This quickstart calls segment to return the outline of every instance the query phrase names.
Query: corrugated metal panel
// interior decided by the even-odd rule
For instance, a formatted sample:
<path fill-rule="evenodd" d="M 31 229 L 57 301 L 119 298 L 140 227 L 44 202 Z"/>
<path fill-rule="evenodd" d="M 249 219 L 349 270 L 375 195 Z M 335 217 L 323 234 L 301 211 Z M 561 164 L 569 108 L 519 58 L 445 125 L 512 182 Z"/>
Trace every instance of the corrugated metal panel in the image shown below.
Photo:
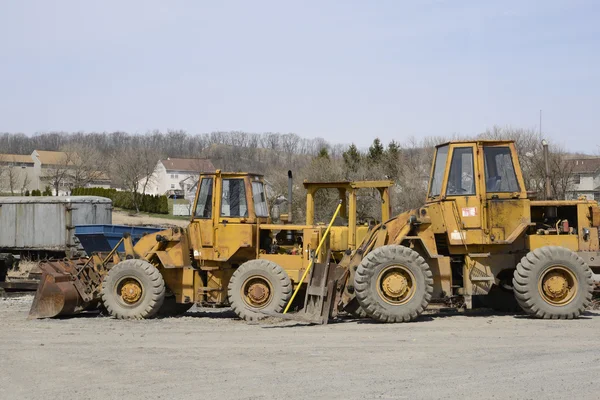
<path fill-rule="evenodd" d="M 51 196 L 10 196 L 6 197 L 0 197 L 0 204 L 6 204 L 25 203 L 38 204 L 71 203 L 113 203 L 109 198 L 107 198 L 96 196 L 57 196 L 59 197 Z"/>
<path fill-rule="evenodd" d="M 0 197 L 0 248 L 48 250 L 61 251 L 67 251 L 70 244 L 75 244 L 73 225 L 98 224 L 112 224 L 112 203 L 109 199 L 91 196 L 76 196 L 74 197 Z"/>

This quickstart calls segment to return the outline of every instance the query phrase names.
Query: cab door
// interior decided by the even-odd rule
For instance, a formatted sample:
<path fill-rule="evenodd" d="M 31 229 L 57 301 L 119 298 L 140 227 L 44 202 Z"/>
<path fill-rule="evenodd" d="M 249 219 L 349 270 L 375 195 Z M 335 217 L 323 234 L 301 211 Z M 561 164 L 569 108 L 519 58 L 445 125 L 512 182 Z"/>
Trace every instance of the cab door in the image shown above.
<path fill-rule="evenodd" d="M 476 149 L 475 145 L 466 144 L 462 145 L 452 146 L 450 156 L 448 162 L 448 173 L 445 188 L 445 197 L 447 205 L 445 208 L 451 208 L 445 211 L 446 219 L 450 218 L 456 220 L 449 226 L 458 225 L 458 230 L 474 230 L 481 229 L 481 207 L 482 203 L 479 188 L 479 183 L 477 177 L 475 166 L 475 159 Z"/>
<path fill-rule="evenodd" d="M 214 242 L 214 221 L 213 223 L 215 204 L 215 196 L 212 194 L 216 192 L 215 184 L 215 180 L 213 176 L 202 176 L 199 183 L 193 213 L 192 220 L 189 227 L 192 240 L 192 246 L 196 257 L 202 252 L 201 248 L 208 248 L 212 249 Z"/>
<path fill-rule="evenodd" d="M 486 144 L 482 149 L 482 168 L 484 172 L 484 187 L 487 215 L 484 221 L 484 226 L 487 233 L 488 243 L 511 243 L 530 225 L 530 205 L 526 195 L 514 144 L 504 143 L 502 144 Z"/>

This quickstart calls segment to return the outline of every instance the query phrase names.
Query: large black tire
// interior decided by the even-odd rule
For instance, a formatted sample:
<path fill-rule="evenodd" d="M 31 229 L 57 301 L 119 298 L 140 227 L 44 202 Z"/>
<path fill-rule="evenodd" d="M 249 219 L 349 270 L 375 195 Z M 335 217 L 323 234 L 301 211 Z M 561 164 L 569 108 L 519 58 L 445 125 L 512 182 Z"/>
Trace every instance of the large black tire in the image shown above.
<path fill-rule="evenodd" d="M 400 245 L 387 245 L 375 249 L 366 256 L 358 267 L 355 275 L 354 282 L 356 297 L 361 307 L 368 316 L 378 321 L 385 322 L 408 322 L 414 320 L 423 312 L 428 305 L 433 291 L 433 282 L 432 273 L 427 263 L 418 253 L 411 249 Z M 384 289 L 384 285 L 391 280 L 397 282 L 399 278 L 404 283 L 391 289 Z M 398 289 L 404 290 L 397 297 L 391 296 Z"/>
<path fill-rule="evenodd" d="M 133 259 L 123 261 L 111 268 L 103 281 L 101 293 L 102 301 L 108 312 L 112 316 L 119 319 L 144 319 L 153 317 L 157 314 L 163 303 L 165 296 L 165 284 L 162 276 L 156 267 L 144 260 Z M 126 289 L 131 287 L 131 293 Z"/>
<path fill-rule="evenodd" d="M 593 289 L 592 271 L 577 254 L 566 248 L 555 246 L 546 246 L 530 252 L 518 264 L 513 277 L 513 284 L 516 300 L 526 313 L 536 318 L 555 319 L 571 319 L 579 317 L 591 302 Z M 548 290 L 551 279 L 559 283 Z M 572 287 L 576 289 L 568 289 Z"/>
<path fill-rule="evenodd" d="M 292 283 L 287 273 L 283 268 L 271 261 L 258 259 L 245 262 L 234 272 L 228 286 L 228 298 L 233 311 L 242 319 L 249 321 L 256 321 L 267 316 L 259 311 L 282 312 L 292 295 Z"/>
<path fill-rule="evenodd" d="M 157 317 L 163 317 L 161 318 L 169 317 L 173 317 L 181 315 L 187 312 L 195 303 L 177 303 L 174 296 L 170 296 L 166 296 L 161 307 L 157 313 Z"/>

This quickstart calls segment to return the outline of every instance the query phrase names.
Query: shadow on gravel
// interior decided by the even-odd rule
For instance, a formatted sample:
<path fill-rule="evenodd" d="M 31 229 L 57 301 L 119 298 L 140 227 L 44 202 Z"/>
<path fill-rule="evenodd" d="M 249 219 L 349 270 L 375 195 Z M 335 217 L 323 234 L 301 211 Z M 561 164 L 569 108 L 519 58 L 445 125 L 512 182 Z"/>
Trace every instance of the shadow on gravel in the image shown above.
<path fill-rule="evenodd" d="M 183 314 L 177 316 L 167 317 L 163 318 L 178 318 L 187 317 L 198 318 L 221 319 L 238 319 L 237 315 L 233 311 L 229 309 L 217 309 L 213 311 L 188 311 Z"/>

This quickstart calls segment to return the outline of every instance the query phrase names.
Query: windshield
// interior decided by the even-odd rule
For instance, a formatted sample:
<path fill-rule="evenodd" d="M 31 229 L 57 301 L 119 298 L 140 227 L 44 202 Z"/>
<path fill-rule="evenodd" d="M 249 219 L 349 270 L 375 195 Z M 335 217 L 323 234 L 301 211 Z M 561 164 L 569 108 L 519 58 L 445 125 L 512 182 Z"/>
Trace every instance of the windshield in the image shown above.
<path fill-rule="evenodd" d="M 446 194 L 450 196 L 455 195 L 475 195 L 474 174 L 473 151 L 471 147 L 458 147 L 454 148 L 448 180 Z"/>
<path fill-rule="evenodd" d="M 253 202 L 254 200 L 255 213 L 257 217 L 268 217 L 268 210 L 265 193 L 264 186 L 262 182 L 252 182 Z"/>
<path fill-rule="evenodd" d="M 222 196 L 221 217 L 247 217 L 248 213 L 246 201 L 246 193 L 243 179 L 223 179 L 222 188 Z"/>
<path fill-rule="evenodd" d="M 436 197 L 440 195 L 444 174 L 448 153 L 448 147 L 450 146 L 446 145 L 438 148 L 436 153 L 436 157 L 433 174 L 431 179 L 430 186 L 429 197 Z"/>
<path fill-rule="evenodd" d="M 516 176 L 510 149 L 509 147 L 484 147 L 485 167 L 486 191 L 492 193 L 497 192 L 519 192 L 519 185 Z"/>

